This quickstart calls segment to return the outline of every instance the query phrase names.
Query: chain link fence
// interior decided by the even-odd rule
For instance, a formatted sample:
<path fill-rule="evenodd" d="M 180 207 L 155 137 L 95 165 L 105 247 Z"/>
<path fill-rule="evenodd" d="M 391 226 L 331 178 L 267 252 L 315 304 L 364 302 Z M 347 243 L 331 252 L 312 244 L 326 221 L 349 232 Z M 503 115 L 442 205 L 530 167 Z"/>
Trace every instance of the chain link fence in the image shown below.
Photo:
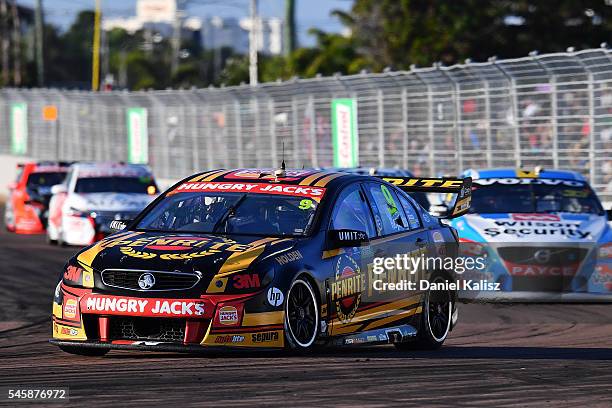
<path fill-rule="evenodd" d="M 582 172 L 607 202 L 612 200 L 612 53 L 608 48 L 530 56 L 524 58 L 415 69 L 408 71 L 301 79 L 259 85 L 201 89 L 136 92 L 119 91 L 99 93 L 50 89 L 0 89 L 0 153 L 15 153 L 13 105 L 27 105 L 27 143 L 24 154 L 41 159 L 88 160 L 129 160 L 127 110 L 134 107 L 146 109 L 149 163 L 158 177 L 175 179 L 203 169 L 238 167 L 273 167 L 279 165 L 283 147 L 288 167 L 327 167 L 332 165 L 333 157 L 330 104 L 334 98 L 353 98 L 357 108 L 360 165 L 408 169 L 417 175 L 455 174 L 469 168 L 512 167 L 536 167 L 569 169 Z M 57 120 L 45 120 L 42 111 L 49 105 L 57 107 Z"/>

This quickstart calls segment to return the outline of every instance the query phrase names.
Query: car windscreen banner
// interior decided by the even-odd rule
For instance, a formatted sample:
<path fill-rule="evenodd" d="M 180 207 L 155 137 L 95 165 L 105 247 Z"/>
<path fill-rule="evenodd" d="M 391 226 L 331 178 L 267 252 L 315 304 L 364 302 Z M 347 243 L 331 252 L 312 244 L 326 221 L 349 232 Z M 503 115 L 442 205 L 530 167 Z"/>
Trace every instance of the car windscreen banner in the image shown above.
<path fill-rule="evenodd" d="M 311 198 L 319 202 L 325 193 L 326 188 L 283 184 L 269 183 L 239 183 L 217 182 L 187 182 L 181 184 L 175 189 L 168 193 L 168 195 L 187 192 L 199 192 L 206 193 L 211 192 L 220 193 L 230 193 L 235 192 L 242 193 L 263 194 L 282 195 Z"/>

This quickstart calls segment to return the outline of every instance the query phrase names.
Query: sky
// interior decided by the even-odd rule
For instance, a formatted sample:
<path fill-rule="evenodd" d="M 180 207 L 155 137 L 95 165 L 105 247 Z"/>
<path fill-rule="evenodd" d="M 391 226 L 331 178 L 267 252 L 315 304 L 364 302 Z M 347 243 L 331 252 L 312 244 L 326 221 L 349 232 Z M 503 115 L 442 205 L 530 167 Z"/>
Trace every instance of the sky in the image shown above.
<path fill-rule="evenodd" d="M 296 18 L 300 45 L 308 46 L 313 45 L 315 39 L 306 32 L 313 26 L 330 32 L 338 32 L 343 29 L 338 20 L 330 16 L 330 12 L 335 9 L 348 10 L 352 4 L 352 0 L 296 0 Z M 210 17 L 214 16 L 229 17 L 242 17 L 248 14 L 249 0 L 187 0 L 187 11 L 190 16 Z M 42 0 L 45 17 L 45 21 L 66 29 L 80 10 L 94 8 L 95 0 Z M 136 0 L 101 0 L 103 16 L 114 17 L 128 17 L 135 14 Z M 259 10 L 261 15 L 267 17 L 284 17 L 285 0 L 259 0 Z M 36 4 L 36 0 L 18 0 L 18 3 L 32 7 Z"/>

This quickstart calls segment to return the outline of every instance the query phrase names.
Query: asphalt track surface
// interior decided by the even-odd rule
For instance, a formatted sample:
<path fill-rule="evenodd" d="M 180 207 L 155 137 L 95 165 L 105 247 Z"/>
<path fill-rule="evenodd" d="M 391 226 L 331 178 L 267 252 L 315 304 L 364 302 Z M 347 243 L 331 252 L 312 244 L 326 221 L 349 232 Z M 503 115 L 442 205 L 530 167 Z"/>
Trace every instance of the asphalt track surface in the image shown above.
<path fill-rule="evenodd" d="M 54 284 L 63 265 L 76 248 L 49 247 L 41 236 L 18 236 L 0 231 L 0 390 L 48 387 L 68 387 L 72 406 L 354 406 L 570 406 L 583 405 L 591 407 L 612 405 L 612 305 L 574 304 L 516 305 L 460 304 L 460 322 L 441 350 L 434 352 L 398 352 L 391 346 L 326 350 L 307 356 L 294 356 L 282 353 L 258 352 L 192 355 L 152 352 L 112 351 L 104 357 L 91 358 L 67 355 L 47 342 L 51 332 L 50 313 Z M 6 395 L 0 395 L 0 406 L 22 406 L 30 403 L 9 401 Z"/>

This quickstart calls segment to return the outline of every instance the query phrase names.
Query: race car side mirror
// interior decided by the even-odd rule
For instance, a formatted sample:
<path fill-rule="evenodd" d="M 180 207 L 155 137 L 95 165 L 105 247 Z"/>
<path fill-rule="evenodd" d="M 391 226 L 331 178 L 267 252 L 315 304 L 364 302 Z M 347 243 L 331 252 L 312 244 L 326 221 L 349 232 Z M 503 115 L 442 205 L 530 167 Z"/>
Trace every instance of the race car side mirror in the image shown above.
<path fill-rule="evenodd" d="M 111 221 L 109 226 L 111 230 L 118 231 L 124 230 L 127 226 L 129 222 L 128 221 L 114 220 L 112 221 Z"/>
<path fill-rule="evenodd" d="M 366 233 L 362 231 L 357 230 L 343 229 L 338 230 L 329 230 L 329 242 L 333 248 L 356 247 L 369 243 L 369 239 Z"/>
<path fill-rule="evenodd" d="M 607 212 L 607 216 L 609 221 L 612 221 L 612 208 L 610 209 L 609 209 L 605 212 Z"/>
<path fill-rule="evenodd" d="M 67 191 L 67 189 L 65 185 L 63 184 L 56 184 L 58 185 L 53 185 L 51 188 L 51 194 L 55 195 L 57 194 L 66 193 Z"/>

